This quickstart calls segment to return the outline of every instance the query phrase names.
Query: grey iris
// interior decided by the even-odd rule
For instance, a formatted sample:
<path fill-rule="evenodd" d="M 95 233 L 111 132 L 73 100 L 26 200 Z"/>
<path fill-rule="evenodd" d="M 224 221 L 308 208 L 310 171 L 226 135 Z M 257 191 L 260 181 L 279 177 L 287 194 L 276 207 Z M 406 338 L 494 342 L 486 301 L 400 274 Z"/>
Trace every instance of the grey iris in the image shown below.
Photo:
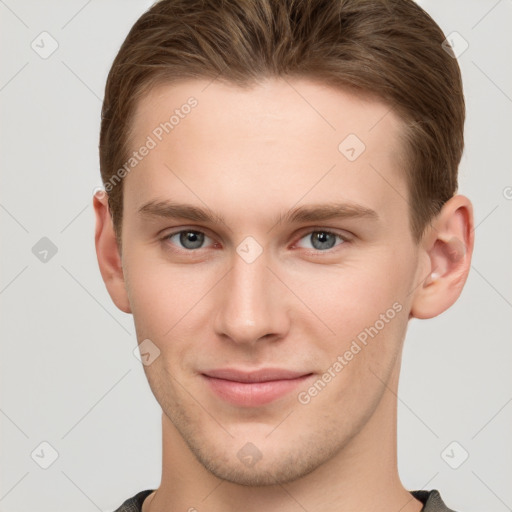
<path fill-rule="evenodd" d="M 199 232 L 193 231 L 184 231 L 180 233 L 180 242 L 185 248 L 190 249 L 196 249 L 200 247 L 204 241 L 204 234 Z"/>
<path fill-rule="evenodd" d="M 312 233 L 310 237 L 311 238 L 312 246 L 316 249 L 328 249 L 332 248 L 335 244 L 335 236 L 333 233 L 317 231 Z M 330 241 L 328 240 L 330 236 Z"/>

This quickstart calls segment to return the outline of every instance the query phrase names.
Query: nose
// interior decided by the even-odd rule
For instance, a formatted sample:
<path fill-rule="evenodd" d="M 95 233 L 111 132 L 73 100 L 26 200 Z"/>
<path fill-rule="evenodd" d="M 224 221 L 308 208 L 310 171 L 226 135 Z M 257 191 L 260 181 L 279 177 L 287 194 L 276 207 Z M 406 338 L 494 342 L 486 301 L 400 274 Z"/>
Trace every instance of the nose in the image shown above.
<path fill-rule="evenodd" d="M 279 273 L 269 261 L 264 250 L 257 259 L 249 263 L 237 254 L 234 254 L 232 268 L 217 288 L 215 329 L 218 335 L 228 339 L 237 344 L 251 346 L 262 340 L 273 341 L 283 338 L 289 330 L 289 324 L 290 298 L 285 286 L 274 274 Z"/>

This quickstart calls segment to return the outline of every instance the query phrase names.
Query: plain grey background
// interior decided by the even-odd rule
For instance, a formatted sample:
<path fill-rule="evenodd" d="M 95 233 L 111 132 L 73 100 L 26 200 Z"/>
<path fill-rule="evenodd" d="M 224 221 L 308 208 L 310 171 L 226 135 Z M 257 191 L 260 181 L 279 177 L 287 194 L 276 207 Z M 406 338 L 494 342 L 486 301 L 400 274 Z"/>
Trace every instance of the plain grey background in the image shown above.
<path fill-rule="evenodd" d="M 1 381 L 1 456 L 0 511 L 5 512 L 110 511 L 141 489 L 155 488 L 160 482 L 161 458 L 160 409 L 149 389 L 141 364 L 133 354 L 136 343 L 132 318 L 116 309 L 99 274 L 94 245 L 93 189 L 101 184 L 97 150 L 103 90 L 110 65 L 133 22 L 153 3 L 147 0 L 106 0 L 30 1 L 0 0 L 1 67 L 0 71 L 1 161 L 0 215 L 2 242 L 0 277 L 1 339 L 0 369 Z M 451 38 L 462 70 L 467 104 L 466 147 L 461 164 L 459 190 L 473 201 L 477 228 L 473 267 L 460 300 L 444 314 L 432 320 L 412 320 L 405 345 L 399 393 L 398 426 L 399 471 L 407 489 L 438 489 L 449 507 L 465 512 L 512 510 L 512 387 L 510 370 L 512 359 L 512 295 L 511 276 L 512 178 L 511 167 L 512 72 L 510 68 L 512 0 L 419 1 Z"/>

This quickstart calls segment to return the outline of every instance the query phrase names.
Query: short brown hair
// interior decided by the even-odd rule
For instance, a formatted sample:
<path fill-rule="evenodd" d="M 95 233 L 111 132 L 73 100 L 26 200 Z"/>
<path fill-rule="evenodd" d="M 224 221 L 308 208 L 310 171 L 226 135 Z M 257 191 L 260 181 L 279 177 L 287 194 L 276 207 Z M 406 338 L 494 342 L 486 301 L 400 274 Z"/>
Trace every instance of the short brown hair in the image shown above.
<path fill-rule="evenodd" d="M 441 46 L 446 37 L 433 19 L 412 0 L 160 0 L 141 16 L 130 30 L 115 59 L 108 75 L 103 104 L 99 150 L 102 181 L 106 184 L 129 157 L 130 131 L 137 103 L 153 86 L 190 78 L 215 79 L 241 86 L 249 86 L 266 77 L 308 78 L 338 87 L 377 97 L 395 111 L 403 122 L 404 151 L 402 160 L 408 186 L 410 223 L 414 239 L 418 243 L 427 225 L 457 190 L 457 173 L 464 146 L 463 138 L 465 107 L 460 70 L 456 58 Z M 107 190 L 109 205 L 118 242 L 120 248 L 123 203 L 122 183 Z"/>

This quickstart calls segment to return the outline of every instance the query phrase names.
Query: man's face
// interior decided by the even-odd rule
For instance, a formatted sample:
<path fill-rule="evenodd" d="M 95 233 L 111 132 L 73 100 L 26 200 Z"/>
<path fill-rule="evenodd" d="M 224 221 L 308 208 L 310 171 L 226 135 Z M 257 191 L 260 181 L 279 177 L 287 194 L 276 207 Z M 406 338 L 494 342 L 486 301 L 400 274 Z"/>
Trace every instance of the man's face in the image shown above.
<path fill-rule="evenodd" d="M 385 105 L 305 80 L 270 80 L 250 89 L 196 80 L 158 87 L 140 102 L 134 124 L 133 151 L 147 143 L 149 135 L 156 144 L 125 178 L 122 236 L 124 277 L 139 344 L 148 338 L 161 353 L 145 370 L 152 390 L 168 419 L 202 464 L 219 477 L 250 485 L 284 482 L 305 475 L 357 441 L 358 435 L 376 418 L 388 381 L 398 375 L 401 348 L 407 325 L 413 290 L 421 280 L 417 249 L 410 233 L 405 175 L 397 162 L 402 150 L 399 141 L 400 120 Z M 224 222 L 161 216 L 138 212 L 146 203 L 167 201 L 196 207 L 222 217 Z M 303 377 L 285 382 L 283 376 L 260 375 L 260 380 L 277 379 L 280 383 L 236 383 L 237 374 L 206 377 L 218 370 L 240 371 L 252 382 L 250 371 L 264 369 L 285 369 Z M 285 218 L 289 210 L 318 208 L 332 204 L 345 205 L 344 215 L 330 218 Z M 193 96 L 198 105 L 180 110 L 179 122 L 168 132 L 156 129 Z"/>

